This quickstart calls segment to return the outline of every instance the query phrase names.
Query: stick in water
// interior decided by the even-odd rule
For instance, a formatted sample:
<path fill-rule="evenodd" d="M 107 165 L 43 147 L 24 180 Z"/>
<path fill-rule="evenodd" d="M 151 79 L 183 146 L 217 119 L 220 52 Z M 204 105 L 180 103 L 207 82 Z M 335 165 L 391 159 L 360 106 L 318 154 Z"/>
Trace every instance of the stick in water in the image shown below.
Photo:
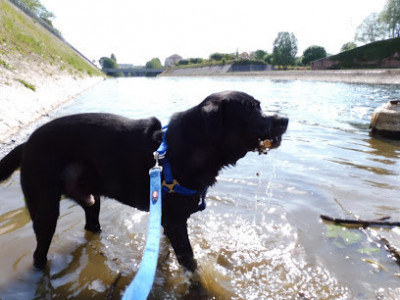
<path fill-rule="evenodd" d="M 346 219 L 334 218 L 324 215 L 320 216 L 322 220 L 332 222 L 337 224 L 341 224 L 345 226 L 346 224 L 353 225 L 359 225 L 360 227 L 379 226 L 400 226 L 400 222 L 393 222 L 377 220 L 368 221 L 366 220 L 356 220 Z"/>

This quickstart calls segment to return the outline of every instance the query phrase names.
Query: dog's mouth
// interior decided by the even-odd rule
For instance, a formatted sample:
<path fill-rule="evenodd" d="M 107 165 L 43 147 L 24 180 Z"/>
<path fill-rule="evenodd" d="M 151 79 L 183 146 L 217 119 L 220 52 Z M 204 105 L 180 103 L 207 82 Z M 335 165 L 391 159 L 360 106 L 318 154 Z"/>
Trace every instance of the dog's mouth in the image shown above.
<path fill-rule="evenodd" d="M 263 140 L 259 139 L 258 144 L 255 150 L 256 151 L 261 155 L 262 154 L 267 154 L 269 150 L 278 148 L 280 146 L 281 140 L 281 136 L 277 137 L 272 138 L 274 139 L 267 139 Z"/>
<path fill-rule="evenodd" d="M 259 154 L 267 154 L 269 150 L 278 148 L 281 145 L 282 135 L 286 132 L 288 124 L 288 118 L 283 117 L 276 115 L 272 117 L 272 123 L 270 127 L 267 134 L 259 138 L 255 151 L 258 151 Z"/>

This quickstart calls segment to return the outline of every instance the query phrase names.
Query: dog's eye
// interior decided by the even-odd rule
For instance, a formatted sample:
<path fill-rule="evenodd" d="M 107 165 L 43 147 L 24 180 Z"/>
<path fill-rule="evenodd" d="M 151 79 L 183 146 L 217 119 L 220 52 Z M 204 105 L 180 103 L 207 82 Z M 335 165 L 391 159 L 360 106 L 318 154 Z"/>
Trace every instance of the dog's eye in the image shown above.
<path fill-rule="evenodd" d="M 250 101 L 245 103 L 245 110 L 248 112 L 252 112 L 261 110 L 260 102 L 257 101 L 251 102 Z"/>
<path fill-rule="evenodd" d="M 246 102 L 245 106 L 245 110 L 249 112 L 250 111 L 254 110 L 255 106 L 255 103 L 251 102 Z"/>

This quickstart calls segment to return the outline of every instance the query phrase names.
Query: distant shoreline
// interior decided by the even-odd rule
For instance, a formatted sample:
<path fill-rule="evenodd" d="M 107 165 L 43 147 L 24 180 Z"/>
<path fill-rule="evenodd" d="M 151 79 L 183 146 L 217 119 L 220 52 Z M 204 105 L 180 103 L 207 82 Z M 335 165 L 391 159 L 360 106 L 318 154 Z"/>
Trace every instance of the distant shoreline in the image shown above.
<path fill-rule="evenodd" d="M 333 82 L 357 83 L 374 84 L 400 84 L 400 69 L 366 69 L 344 70 L 285 70 L 265 71 L 243 72 L 221 72 L 216 69 L 203 70 L 199 72 L 199 68 L 187 68 L 185 69 L 171 69 L 160 75 L 161 76 L 207 76 L 230 77 L 253 77 L 270 79 L 275 80 L 307 80 Z"/>

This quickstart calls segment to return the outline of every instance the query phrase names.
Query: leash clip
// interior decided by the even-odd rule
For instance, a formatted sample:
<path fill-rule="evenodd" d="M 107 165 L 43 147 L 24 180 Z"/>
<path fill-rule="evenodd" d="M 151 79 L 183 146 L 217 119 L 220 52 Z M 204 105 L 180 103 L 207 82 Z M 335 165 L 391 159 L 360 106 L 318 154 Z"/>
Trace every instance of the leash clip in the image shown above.
<path fill-rule="evenodd" d="M 159 164 L 159 160 L 163 159 L 165 157 L 165 153 L 164 155 L 160 155 L 158 151 L 155 151 L 153 154 L 154 158 L 156 162 L 154 167 L 150 170 L 155 169 L 159 169 L 161 173 L 163 169 L 163 167 Z"/>

